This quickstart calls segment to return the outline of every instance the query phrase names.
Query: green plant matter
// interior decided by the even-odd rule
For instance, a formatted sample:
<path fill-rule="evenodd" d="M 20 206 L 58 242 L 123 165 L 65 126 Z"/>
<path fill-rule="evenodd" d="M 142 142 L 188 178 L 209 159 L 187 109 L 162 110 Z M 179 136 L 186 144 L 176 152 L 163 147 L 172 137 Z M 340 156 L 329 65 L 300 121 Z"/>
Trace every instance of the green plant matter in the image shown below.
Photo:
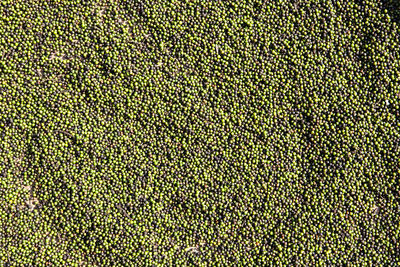
<path fill-rule="evenodd" d="M 178 0 L 164 1 L 156 0 L 20 1 L 2 0 L 0 4 L 0 261 L 2 266 L 183 266 L 348 265 L 375 265 L 394 266 L 400 257 L 400 146 L 400 67 L 398 13 L 396 1 L 320 0 L 289 1 L 239 0 Z"/>

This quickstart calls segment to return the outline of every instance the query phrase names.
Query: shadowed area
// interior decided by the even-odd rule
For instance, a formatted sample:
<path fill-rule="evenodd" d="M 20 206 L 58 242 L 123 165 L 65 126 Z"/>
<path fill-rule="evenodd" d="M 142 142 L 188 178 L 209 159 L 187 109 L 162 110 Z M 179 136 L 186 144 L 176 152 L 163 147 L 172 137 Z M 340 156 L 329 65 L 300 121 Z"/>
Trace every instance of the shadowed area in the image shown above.
<path fill-rule="evenodd" d="M 389 15 L 393 21 L 395 21 L 397 24 L 400 20 L 400 1 L 398 0 L 382 0 L 382 6 L 383 10 L 387 10 Z"/>

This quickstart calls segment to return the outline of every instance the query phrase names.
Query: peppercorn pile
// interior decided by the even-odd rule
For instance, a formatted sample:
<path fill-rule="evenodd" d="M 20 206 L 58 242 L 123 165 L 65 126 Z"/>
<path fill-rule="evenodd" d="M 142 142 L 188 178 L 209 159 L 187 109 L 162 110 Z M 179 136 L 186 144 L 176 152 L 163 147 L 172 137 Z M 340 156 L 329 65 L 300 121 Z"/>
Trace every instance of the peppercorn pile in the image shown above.
<path fill-rule="evenodd" d="M 209 0 L 137 0 L 129 1 L 79 0 L 19 1 L 3 0 L 0 4 L 0 262 L 6 266 L 78 265 L 83 266 L 261 266 L 271 263 L 275 265 L 395 265 L 400 256 L 400 55 L 399 14 L 396 1 L 360 0 L 278 0 L 274 1 L 254 0 L 225 1 Z"/>

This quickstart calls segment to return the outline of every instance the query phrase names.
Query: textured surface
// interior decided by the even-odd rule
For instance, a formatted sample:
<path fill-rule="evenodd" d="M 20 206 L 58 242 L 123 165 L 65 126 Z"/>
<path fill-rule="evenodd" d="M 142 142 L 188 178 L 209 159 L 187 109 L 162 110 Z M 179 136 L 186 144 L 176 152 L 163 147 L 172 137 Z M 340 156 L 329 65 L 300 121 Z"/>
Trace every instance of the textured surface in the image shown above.
<path fill-rule="evenodd" d="M 367 1 L 140 1 L 0 1 L 0 261 L 5 264 L 18 265 L 72 264 L 87 265 L 238 265 L 263 263 L 311 265 L 324 264 L 338 265 L 343 263 L 393 265 L 399 256 L 399 209 L 400 67 L 398 17 L 393 2 Z"/>

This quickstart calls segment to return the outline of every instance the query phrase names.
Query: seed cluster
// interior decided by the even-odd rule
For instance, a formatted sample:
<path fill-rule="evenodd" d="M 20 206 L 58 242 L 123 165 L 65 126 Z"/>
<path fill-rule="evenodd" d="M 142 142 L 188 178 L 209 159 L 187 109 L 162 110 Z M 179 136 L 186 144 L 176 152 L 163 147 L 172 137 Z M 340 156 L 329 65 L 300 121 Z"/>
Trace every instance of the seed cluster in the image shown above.
<path fill-rule="evenodd" d="M 0 262 L 12 266 L 32 265 L 115 266 L 262 266 L 268 263 L 276 265 L 394 265 L 400 257 L 400 108 L 400 55 L 399 14 L 397 1 L 365 0 L 314 0 L 290 1 L 240 0 L 236 1 L 200 0 L 116 0 L 20 1 L 2 0 L 0 6 Z"/>

